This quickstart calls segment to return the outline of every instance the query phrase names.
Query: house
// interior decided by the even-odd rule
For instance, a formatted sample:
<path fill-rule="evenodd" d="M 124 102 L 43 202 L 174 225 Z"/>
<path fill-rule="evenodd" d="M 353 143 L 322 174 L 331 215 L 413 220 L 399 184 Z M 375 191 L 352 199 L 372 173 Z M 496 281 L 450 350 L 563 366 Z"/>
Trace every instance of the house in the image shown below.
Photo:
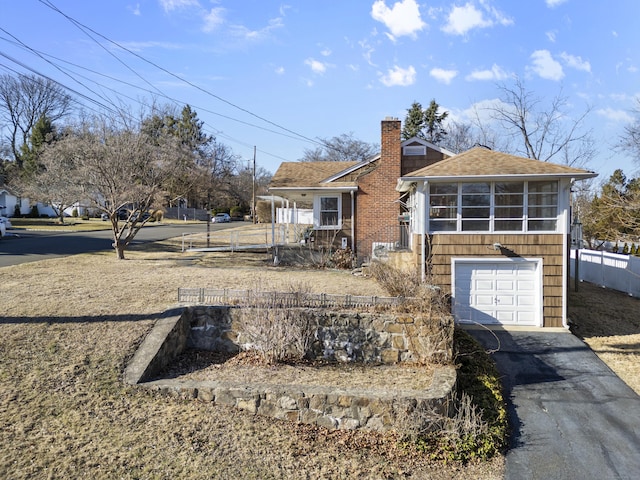
<path fill-rule="evenodd" d="M 409 246 L 417 256 L 423 275 L 451 295 L 453 313 L 458 322 L 548 327 L 567 327 L 566 300 L 569 265 L 571 188 L 575 181 L 596 177 L 594 172 L 515 156 L 477 147 L 400 177 L 397 183 L 398 192 L 409 193 L 411 241 Z"/>
<path fill-rule="evenodd" d="M 2 184 L 0 184 L 0 216 L 12 217 L 18 212 L 21 214 L 28 214 L 30 208 L 28 199 L 23 199 L 14 194 L 9 188 Z"/>
<path fill-rule="evenodd" d="M 574 181 L 595 177 L 595 172 L 519 157 L 477 147 L 457 155 L 418 138 L 401 141 L 401 121 L 388 118 L 381 123 L 381 153 L 364 162 L 284 162 L 273 176 L 268 192 L 280 199 L 284 209 L 309 209 L 313 214 L 313 231 L 317 242 L 350 247 L 360 262 L 377 257 L 400 257 L 419 270 L 424 281 L 429 281 L 451 296 L 454 315 L 458 322 L 548 327 L 566 327 L 566 296 L 568 280 L 571 187 Z"/>
<path fill-rule="evenodd" d="M 402 198 L 395 188 L 398 178 L 413 171 L 440 161 L 454 153 L 418 138 L 401 141 L 401 121 L 387 117 L 381 124 L 381 153 L 362 162 L 283 162 L 271 179 L 268 191 L 282 205 L 276 217 L 287 223 L 296 223 L 299 218 L 307 214 L 314 220 L 311 226 L 313 240 L 320 243 L 350 248 L 361 261 L 391 250 L 407 249 L 408 245 L 408 219 Z"/>

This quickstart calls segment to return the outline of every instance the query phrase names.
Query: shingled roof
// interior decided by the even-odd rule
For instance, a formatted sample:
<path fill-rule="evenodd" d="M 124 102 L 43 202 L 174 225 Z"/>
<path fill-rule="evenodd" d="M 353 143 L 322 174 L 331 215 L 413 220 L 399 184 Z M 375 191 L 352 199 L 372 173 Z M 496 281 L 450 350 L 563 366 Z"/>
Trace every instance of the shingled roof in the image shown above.
<path fill-rule="evenodd" d="M 597 175 L 593 172 L 577 168 L 517 156 L 495 151 L 482 147 L 476 147 L 469 150 L 410 173 L 402 177 L 403 180 L 411 180 L 411 178 L 456 177 L 520 176 L 573 176 L 577 178 L 589 178 Z"/>
<path fill-rule="evenodd" d="M 270 190 L 274 189 L 289 188 L 300 188 L 304 187 L 313 188 L 328 188 L 344 186 L 355 186 L 354 182 L 345 182 L 337 181 L 329 183 L 322 183 L 323 181 L 355 166 L 361 162 L 336 162 L 326 161 L 324 162 L 286 162 L 282 163 L 272 178 L 269 187 Z"/>

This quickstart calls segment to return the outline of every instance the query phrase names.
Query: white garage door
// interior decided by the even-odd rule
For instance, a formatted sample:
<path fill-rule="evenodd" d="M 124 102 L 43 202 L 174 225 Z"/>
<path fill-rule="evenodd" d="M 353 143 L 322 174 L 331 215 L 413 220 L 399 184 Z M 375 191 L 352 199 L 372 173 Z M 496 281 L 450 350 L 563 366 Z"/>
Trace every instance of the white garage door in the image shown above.
<path fill-rule="evenodd" d="M 457 322 L 474 322 L 484 324 L 497 324 L 537 326 L 541 325 L 540 305 L 541 299 L 541 279 L 539 262 L 531 261 L 475 262 L 454 260 L 452 266 L 453 276 L 453 311 Z"/>

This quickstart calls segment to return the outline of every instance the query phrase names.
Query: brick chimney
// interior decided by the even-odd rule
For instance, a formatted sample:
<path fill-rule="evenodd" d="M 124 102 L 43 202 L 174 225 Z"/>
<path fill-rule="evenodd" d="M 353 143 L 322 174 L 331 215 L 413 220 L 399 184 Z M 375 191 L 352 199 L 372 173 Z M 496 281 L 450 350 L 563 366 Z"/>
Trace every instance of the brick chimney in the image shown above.
<path fill-rule="evenodd" d="M 381 123 L 381 153 L 375 169 L 360 178 L 358 182 L 357 207 L 357 252 L 359 257 L 371 257 L 372 242 L 394 243 L 399 240 L 399 234 L 400 230 L 398 216 L 400 212 L 400 206 L 398 202 L 399 194 L 395 189 L 398 179 L 401 175 L 401 162 L 402 156 L 401 141 L 401 121 L 396 118 L 387 117 Z"/>

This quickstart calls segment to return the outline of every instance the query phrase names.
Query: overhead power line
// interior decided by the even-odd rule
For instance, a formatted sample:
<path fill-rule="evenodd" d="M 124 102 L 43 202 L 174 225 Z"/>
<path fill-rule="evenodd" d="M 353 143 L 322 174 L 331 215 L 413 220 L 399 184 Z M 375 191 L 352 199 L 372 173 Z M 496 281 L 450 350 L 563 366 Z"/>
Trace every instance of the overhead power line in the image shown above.
<path fill-rule="evenodd" d="M 105 48 L 85 31 L 87 30 L 150 65 L 186 84 L 220 101 L 260 120 L 298 137 L 315 144 L 326 146 L 325 144 L 316 140 L 294 131 L 254 113 L 249 110 L 229 101 L 170 71 L 152 61 L 114 41 L 102 34 L 83 24 L 77 20 L 63 12 L 49 0 L 38 0 L 39 2 L 58 13 L 64 17 L 82 31 L 103 48 Z"/>

